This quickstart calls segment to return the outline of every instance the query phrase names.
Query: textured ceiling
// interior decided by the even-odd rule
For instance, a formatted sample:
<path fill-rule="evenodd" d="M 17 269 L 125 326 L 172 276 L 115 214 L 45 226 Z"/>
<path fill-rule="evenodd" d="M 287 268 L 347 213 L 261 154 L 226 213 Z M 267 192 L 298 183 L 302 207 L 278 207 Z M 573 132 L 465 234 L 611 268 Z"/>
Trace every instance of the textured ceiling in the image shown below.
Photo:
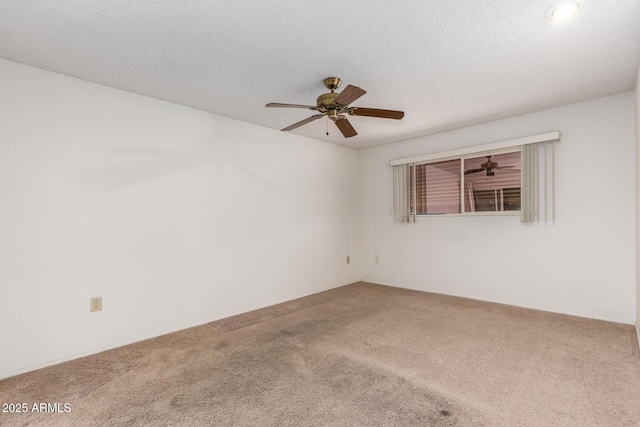
<path fill-rule="evenodd" d="M 354 106 L 405 110 L 407 116 L 401 121 L 361 117 L 349 118 L 360 135 L 345 140 L 332 123 L 326 137 L 326 118 L 297 129 L 293 133 L 360 148 L 572 103 L 633 89 L 640 58 L 640 2 L 636 0 L 590 0 L 571 22 L 553 23 L 543 16 L 557 0 L 485 0 L 315 1 L 307 0 L 253 1 L 67 0 L 59 3 L 48 0 L 5 0 L 0 3 L 0 57 L 14 61 L 280 130 L 315 113 L 300 109 L 266 109 L 267 102 L 314 104 L 317 96 L 326 91 L 321 80 L 332 75 L 368 91 Z"/>

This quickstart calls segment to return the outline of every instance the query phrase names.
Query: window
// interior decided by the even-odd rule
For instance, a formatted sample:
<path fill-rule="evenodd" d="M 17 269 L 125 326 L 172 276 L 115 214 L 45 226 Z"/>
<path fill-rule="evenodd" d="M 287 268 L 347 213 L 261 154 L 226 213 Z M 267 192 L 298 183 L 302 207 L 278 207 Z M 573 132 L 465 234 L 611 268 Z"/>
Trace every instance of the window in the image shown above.
<path fill-rule="evenodd" d="M 474 154 L 453 159 L 416 164 L 409 166 L 409 197 L 411 214 L 422 215 L 471 214 L 478 213 L 519 212 L 521 208 L 521 153 L 520 149 L 509 151 L 494 152 L 480 155 Z"/>
<path fill-rule="evenodd" d="M 442 215 L 511 214 L 519 212 L 522 224 L 555 222 L 555 145 L 562 138 L 559 130 L 546 133 L 442 152 L 391 160 L 389 164 L 393 169 L 393 213 L 397 223 L 416 223 L 417 216 Z"/>

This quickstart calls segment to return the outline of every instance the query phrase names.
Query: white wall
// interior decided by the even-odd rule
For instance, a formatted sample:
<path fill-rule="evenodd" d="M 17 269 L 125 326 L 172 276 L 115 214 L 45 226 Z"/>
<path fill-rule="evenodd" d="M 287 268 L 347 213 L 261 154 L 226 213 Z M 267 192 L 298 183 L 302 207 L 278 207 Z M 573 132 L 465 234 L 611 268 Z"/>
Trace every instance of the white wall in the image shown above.
<path fill-rule="evenodd" d="M 36 69 L 0 60 L 0 118 L 0 322 L 3 326 L 0 359 L 0 378 L 66 359 L 185 328 L 358 281 L 357 236 L 359 153 L 350 149 L 241 122 Z M 103 296 L 103 312 L 89 313 L 89 298 Z M 345 255 L 352 255 L 352 264 L 346 266 Z"/>
<path fill-rule="evenodd" d="M 632 324 L 636 319 L 635 296 L 635 200 L 634 94 L 629 92 L 586 102 L 363 150 L 361 158 L 361 232 L 363 280 L 377 283 L 497 302 Z M 392 171 L 389 160 L 511 139 L 557 130 L 564 135 L 556 150 L 556 179 L 557 225 L 522 226 L 519 217 L 428 217 L 416 224 L 395 224 L 390 210 L 392 203 Z M 376 255 L 380 257 L 380 264 L 373 263 Z"/>
<path fill-rule="evenodd" d="M 640 68 L 639 66 L 635 89 L 635 117 L 636 161 L 636 329 L 639 346 L 640 346 Z"/>

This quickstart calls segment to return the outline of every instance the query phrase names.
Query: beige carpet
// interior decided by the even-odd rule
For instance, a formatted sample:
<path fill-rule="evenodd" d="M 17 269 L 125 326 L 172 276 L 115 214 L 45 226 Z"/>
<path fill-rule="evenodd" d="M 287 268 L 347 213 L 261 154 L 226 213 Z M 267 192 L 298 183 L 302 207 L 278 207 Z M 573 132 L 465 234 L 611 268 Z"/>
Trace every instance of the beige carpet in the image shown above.
<path fill-rule="evenodd" d="M 71 413 L 0 413 L 1 426 L 175 426 L 327 426 L 473 426 L 477 425 L 520 426 L 640 426 L 640 360 L 632 326 L 585 319 L 452 297 L 360 283 L 202 326 L 0 381 L 0 403 L 35 402 L 70 404 Z"/>

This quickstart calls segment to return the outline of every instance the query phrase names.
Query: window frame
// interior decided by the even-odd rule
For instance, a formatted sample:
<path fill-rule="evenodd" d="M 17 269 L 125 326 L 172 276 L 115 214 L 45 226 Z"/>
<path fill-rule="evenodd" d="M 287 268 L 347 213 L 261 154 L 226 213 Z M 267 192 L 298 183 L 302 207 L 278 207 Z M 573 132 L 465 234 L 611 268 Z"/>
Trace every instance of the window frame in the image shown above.
<path fill-rule="evenodd" d="M 486 156 L 519 152 L 522 153 L 522 146 L 512 146 L 512 147 L 474 152 L 416 162 L 412 164 L 414 176 L 417 166 L 455 160 L 460 160 L 460 213 L 453 213 L 415 214 L 415 218 L 438 217 L 457 217 L 490 216 L 521 216 L 521 210 L 499 211 L 491 211 L 465 212 L 465 178 L 464 174 L 465 160 Z M 520 171 L 520 188 L 522 188 L 522 171 Z M 413 201 L 413 209 L 416 209 L 415 201 Z M 417 193 L 417 189 L 414 188 L 414 193 Z"/>

